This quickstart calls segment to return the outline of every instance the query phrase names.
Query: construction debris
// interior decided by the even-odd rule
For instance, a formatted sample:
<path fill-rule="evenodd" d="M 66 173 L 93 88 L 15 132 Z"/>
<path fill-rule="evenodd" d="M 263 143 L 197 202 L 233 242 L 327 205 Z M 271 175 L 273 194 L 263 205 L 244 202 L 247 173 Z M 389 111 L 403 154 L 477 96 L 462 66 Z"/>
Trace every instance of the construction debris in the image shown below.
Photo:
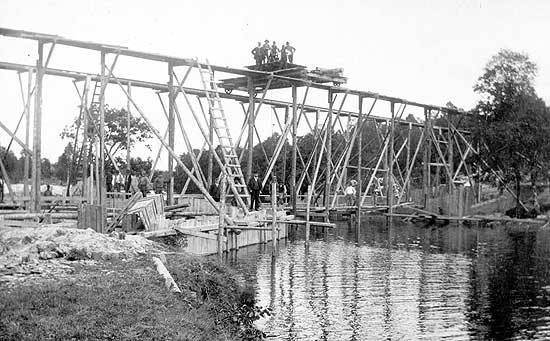
<path fill-rule="evenodd" d="M 114 259 L 129 259 L 138 255 L 162 252 L 169 249 L 165 246 L 139 236 L 128 235 L 123 239 L 117 234 L 113 236 L 96 232 L 90 229 L 77 229 L 70 226 L 75 224 L 56 224 L 52 225 L 43 225 L 39 228 L 19 227 L 3 227 L 0 231 L 0 278 L 19 273 L 33 273 L 46 274 L 58 265 L 63 266 L 68 261 L 94 261 Z"/>

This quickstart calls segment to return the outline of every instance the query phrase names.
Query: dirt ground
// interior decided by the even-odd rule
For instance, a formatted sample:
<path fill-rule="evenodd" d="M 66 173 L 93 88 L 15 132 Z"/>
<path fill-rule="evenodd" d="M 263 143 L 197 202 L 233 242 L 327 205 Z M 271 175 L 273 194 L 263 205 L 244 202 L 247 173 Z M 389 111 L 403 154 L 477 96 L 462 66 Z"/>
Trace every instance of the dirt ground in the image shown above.
<path fill-rule="evenodd" d="M 32 228 L 8 227 L 0 229 L 0 284 L 14 283 L 33 278 L 41 278 L 56 277 L 72 274 L 74 264 L 89 265 L 101 261 L 130 259 L 140 255 L 162 252 L 167 250 L 167 246 L 138 236 L 126 235 L 121 239 L 121 235 L 114 233 L 110 235 L 100 234 L 90 229 L 79 229 L 65 226 L 61 224 L 45 225 L 39 228 Z"/>
<path fill-rule="evenodd" d="M 83 230 L 56 224 L 33 228 L 0 228 L 0 340 L 248 340 L 262 340 L 266 336 L 254 326 L 254 321 L 264 315 L 266 310 L 256 305 L 252 288 L 246 286 L 232 270 L 221 263 L 175 251 L 171 247 L 137 236 L 127 235 L 122 240 L 120 234 L 103 235 L 89 229 Z M 151 255 L 165 252 L 164 262 L 182 292 L 171 293 L 156 270 Z"/>

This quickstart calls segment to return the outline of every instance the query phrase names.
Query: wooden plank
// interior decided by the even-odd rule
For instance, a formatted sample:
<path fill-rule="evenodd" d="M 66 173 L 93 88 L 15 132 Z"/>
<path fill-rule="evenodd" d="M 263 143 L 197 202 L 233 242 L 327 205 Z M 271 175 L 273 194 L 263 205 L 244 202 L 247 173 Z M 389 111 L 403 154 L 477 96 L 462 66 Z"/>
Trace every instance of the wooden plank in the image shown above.
<path fill-rule="evenodd" d="M 310 220 L 308 223 L 311 225 L 318 226 L 333 228 L 336 226 L 334 223 L 321 222 L 313 221 Z M 278 223 L 283 224 L 306 224 L 307 222 L 302 220 L 288 220 L 286 221 L 278 221 Z M 269 222 L 271 221 L 265 220 L 260 220 L 260 222 Z"/>
<path fill-rule="evenodd" d="M 29 227 L 36 228 L 40 227 L 40 223 L 33 221 L 28 221 L 8 220 L 0 220 L 0 227 Z"/>
<path fill-rule="evenodd" d="M 160 237 L 175 235 L 178 233 L 173 229 L 164 229 L 166 230 L 148 231 L 140 232 L 137 234 L 145 238 Z"/>
<path fill-rule="evenodd" d="M 175 227 L 174 230 L 180 233 L 197 237 L 213 240 L 217 241 L 218 240 L 218 236 L 216 234 L 212 234 L 201 232 L 194 230 L 184 229 L 186 228 Z M 222 238 L 223 242 L 226 242 L 226 238 L 225 236 Z"/>
<path fill-rule="evenodd" d="M 108 232 L 112 231 L 117 224 L 121 221 L 127 213 L 130 208 L 140 199 L 142 198 L 142 192 L 138 192 L 134 194 L 126 204 L 122 210 L 112 221 L 110 225 L 108 226 L 107 231 Z"/>

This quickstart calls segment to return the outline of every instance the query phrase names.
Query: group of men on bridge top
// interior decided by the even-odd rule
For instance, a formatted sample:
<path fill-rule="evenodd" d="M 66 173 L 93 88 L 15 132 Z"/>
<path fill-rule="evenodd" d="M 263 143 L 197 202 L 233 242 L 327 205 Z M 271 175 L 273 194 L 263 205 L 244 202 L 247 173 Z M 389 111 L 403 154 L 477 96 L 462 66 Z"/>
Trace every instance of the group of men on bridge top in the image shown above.
<path fill-rule="evenodd" d="M 293 56 L 296 49 L 289 44 L 289 41 L 279 49 L 277 46 L 275 40 L 270 46 L 269 40 L 265 40 L 263 46 L 260 41 L 258 44 L 251 52 L 254 57 L 257 66 L 268 63 L 277 62 L 281 62 L 284 68 L 287 63 L 293 63 Z"/>

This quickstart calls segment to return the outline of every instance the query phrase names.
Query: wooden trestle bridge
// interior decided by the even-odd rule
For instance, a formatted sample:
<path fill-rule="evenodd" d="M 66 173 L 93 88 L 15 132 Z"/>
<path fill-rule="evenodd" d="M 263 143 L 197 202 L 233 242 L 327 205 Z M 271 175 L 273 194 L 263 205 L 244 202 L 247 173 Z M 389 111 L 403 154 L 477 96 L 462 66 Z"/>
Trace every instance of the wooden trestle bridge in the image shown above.
<path fill-rule="evenodd" d="M 54 35 L 0 28 L 1 45 L 4 50 L 15 40 L 30 40 L 36 42 L 36 65 L 29 65 L 0 61 L 0 71 L 17 73 L 24 98 L 21 119 L 25 124 L 21 127 L 8 127 L 3 118 L 16 113 L 1 113 L 0 122 L 1 134 L 6 134 L 26 152 L 25 172 L 32 170 L 31 182 L 25 184 L 25 194 L 30 197 L 29 210 L 39 212 L 41 205 L 41 174 L 42 124 L 51 113 L 43 112 L 43 80 L 45 76 L 62 77 L 73 81 L 81 103 L 80 117 L 85 131 L 91 130 L 96 137 L 97 179 L 105 179 L 105 160 L 109 157 L 105 140 L 105 101 L 107 91 L 118 92 L 126 96 L 128 115 L 140 115 L 169 154 L 167 204 L 174 204 L 174 168 L 177 163 L 217 211 L 218 206 L 207 190 L 219 174 L 213 174 L 213 164 L 218 163 L 229 183 L 230 191 L 243 211 L 247 212 L 248 193 L 245 184 L 253 170 L 253 146 L 262 140 L 256 125 L 266 113 L 275 116 L 280 130 L 274 152 L 267 156 L 269 167 L 261 172 L 263 185 L 268 184 L 275 166 L 290 154 L 291 168 L 285 171 L 289 180 L 290 207 L 295 211 L 304 203 L 298 195 L 298 189 L 310 186 L 317 195 L 318 208 L 326 211 L 344 207 L 343 190 L 351 179 L 357 180 L 356 204 L 346 210 L 363 210 L 382 205 L 391 213 L 395 205 L 412 200 L 416 189 L 416 201 L 425 206 L 433 194 L 435 185 L 445 185 L 445 192 L 451 195 L 465 181 L 473 185 L 472 170 L 467 160 L 476 150 L 469 140 L 469 134 L 458 126 L 464 112 L 451 108 L 421 103 L 368 91 L 352 90 L 341 86 L 341 78 L 329 83 L 330 79 L 316 78 L 302 68 L 271 72 L 211 65 L 207 62 L 133 50 L 125 47 L 69 39 Z M 99 69 L 97 73 L 50 68 L 50 62 L 69 49 L 76 49 L 88 57 L 99 58 Z M 137 58 L 163 65 L 166 84 L 146 80 L 138 74 L 133 78 L 117 77 L 117 69 L 128 70 Z M 149 89 L 157 95 L 160 103 L 158 112 L 164 112 L 168 123 L 166 133 L 162 134 L 153 124 L 135 92 L 135 88 Z M 104 180 L 94 184 L 84 181 L 82 198 L 102 205 L 105 214 L 106 192 Z M 228 101 L 237 101 L 243 108 L 244 120 L 239 131 L 231 131 L 228 122 L 237 119 L 237 115 L 224 109 Z M 182 151 L 175 150 L 176 134 L 181 134 L 194 166 L 189 168 L 178 158 Z M 306 154 L 298 148 L 299 132 L 314 134 L 313 152 Z M 200 131 L 202 137 L 200 154 L 195 156 L 189 135 L 192 129 Z M 93 170 L 88 161 L 92 156 L 84 155 L 79 166 L 84 178 Z M 206 172 L 200 169 L 198 160 L 203 153 L 208 153 L 209 163 Z M 411 111 L 424 116 L 421 123 L 405 119 Z M 270 91 L 277 91 L 277 99 L 287 94 L 288 100 L 270 99 Z M 366 159 L 361 151 L 373 149 L 372 144 L 378 147 Z M 344 137 L 333 147 L 335 132 Z M 212 151 L 221 145 L 223 158 Z M 381 178 L 384 185 L 382 191 L 376 190 Z M 2 165 L 3 178 L 10 182 Z M 326 102 L 320 104 L 317 98 L 327 98 Z M 87 138 L 77 143 L 86 145 Z M 433 124 L 436 116 L 440 125 Z M 413 181 L 415 175 L 422 180 Z M 2 102 L 12 100 L 2 97 Z"/>

